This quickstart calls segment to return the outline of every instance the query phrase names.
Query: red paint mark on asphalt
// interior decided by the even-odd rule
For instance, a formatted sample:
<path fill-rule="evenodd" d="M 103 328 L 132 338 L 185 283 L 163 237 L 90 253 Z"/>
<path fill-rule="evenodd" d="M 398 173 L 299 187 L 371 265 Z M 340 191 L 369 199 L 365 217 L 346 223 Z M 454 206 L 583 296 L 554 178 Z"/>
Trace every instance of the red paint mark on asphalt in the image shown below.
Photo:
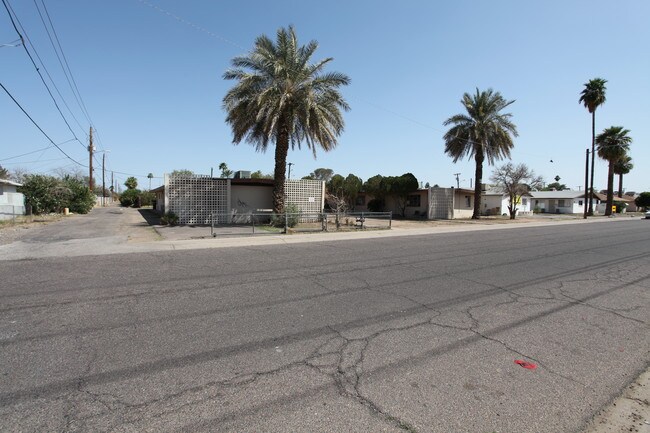
<path fill-rule="evenodd" d="M 533 370 L 537 368 L 537 365 L 533 363 L 528 362 L 521 360 L 515 360 L 514 362 L 524 368 L 531 370 Z"/>

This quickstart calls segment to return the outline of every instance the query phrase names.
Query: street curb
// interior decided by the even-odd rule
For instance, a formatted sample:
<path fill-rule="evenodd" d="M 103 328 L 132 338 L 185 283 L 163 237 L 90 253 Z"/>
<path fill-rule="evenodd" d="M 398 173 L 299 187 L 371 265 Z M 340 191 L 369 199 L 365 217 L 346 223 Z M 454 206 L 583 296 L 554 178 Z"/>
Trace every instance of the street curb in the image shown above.
<path fill-rule="evenodd" d="M 621 432 L 646 433 L 650 432 L 650 366 L 643 373 L 624 389 L 622 393 L 612 401 L 610 405 L 602 409 L 593 419 L 582 433 L 598 433 Z"/>

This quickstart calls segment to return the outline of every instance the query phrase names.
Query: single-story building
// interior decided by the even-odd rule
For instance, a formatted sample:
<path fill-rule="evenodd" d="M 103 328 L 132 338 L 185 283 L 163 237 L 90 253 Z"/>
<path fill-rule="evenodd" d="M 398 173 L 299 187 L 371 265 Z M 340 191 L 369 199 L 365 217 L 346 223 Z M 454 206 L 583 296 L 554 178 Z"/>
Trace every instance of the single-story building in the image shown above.
<path fill-rule="evenodd" d="M 510 203 L 510 199 L 509 196 L 500 191 L 488 190 L 483 195 L 483 214 L 490 215 L 510 215 L 508 207 Z M 520 198 L 516 206 L 517 208 L 516 215 L 528 215 L 532 213 L 531 206 L 531 194 L 526 194 Z"/>
<path fill-rule="evenodd" d="M 23 185 L 9 180 L 0 179 L 0 220 L 6 220 L 15 218 L 17 216 L 26 214 L 25 213 L 24 195 L 16 190 L 19 187 Z"/>
<path fill-rule="evenodd" d="M 242 216 L 258 213 L 271 213 L 274 179 L 253 179 L 241 176 L 239 171 L 234 178 L 216 178 L 202 175 L 180 176 L 164 175 L 164 185 L 152 190 L 156 197 L 156 210 L 161 213 L 171 212 L 179 216 L 179 224 L 211 224 L 213 217 L 230 221 L 237 216 Z M 304 213 L 321 213 L 324 207 L 325 197 L 325 182 L 316 180 L 300 180 L 286 179 L 285 184 L 285 204 L 294 204 Z"/>
<path fill-rule="evenodd" d="M 628 211 L 632 212 L 636 211 L 635 201 L 634 197 L 623 195 L 623 197 L 619 197 L 614 193 L 613 201 L 615 206 L 615 202 L 624 202 L 626 205 L 622 212 L 626 212 Z M 598 200 L 597 212 L 604 213 L 606 209 L 607 198 L 606 194 L 598 193 L 594 193 L 594 197 Z"/>
<path fill-rule="evenodd" d="M 543 213 L 564 214 L 579 214 L 584 213 L 585 195 L 584 191 L 565 190 L 561 191 L 536 191 L 530 192 L 533 212 Z M 600 202 L 596 196 L 594 199 L 594 210 L 596 210 L 596 205 Z"/>

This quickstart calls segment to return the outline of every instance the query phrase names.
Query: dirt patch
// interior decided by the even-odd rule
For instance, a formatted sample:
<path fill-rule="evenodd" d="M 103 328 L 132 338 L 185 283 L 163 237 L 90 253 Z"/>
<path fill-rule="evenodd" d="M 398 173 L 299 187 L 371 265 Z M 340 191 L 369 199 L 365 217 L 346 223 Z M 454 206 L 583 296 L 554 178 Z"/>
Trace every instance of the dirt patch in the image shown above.
<path fill-rule="evenodd" d="M 65 217 L 61 214 L 46 214 L 48 215 L 28 216 L 23 216 L 17 217 L 15 221 L 0 221 L 0 245 L 3 245 L 19 241 L 29 230 L 60 221 Z"/>
<path fill-rule="evenodd" d="M 625 389 L 621 396 L 616 399 L 611 405 L 598 414 L 583 433 L 602 433 L 621 432 L 646 433 L 650 432 L 650 368 L 630 385 Z"/>

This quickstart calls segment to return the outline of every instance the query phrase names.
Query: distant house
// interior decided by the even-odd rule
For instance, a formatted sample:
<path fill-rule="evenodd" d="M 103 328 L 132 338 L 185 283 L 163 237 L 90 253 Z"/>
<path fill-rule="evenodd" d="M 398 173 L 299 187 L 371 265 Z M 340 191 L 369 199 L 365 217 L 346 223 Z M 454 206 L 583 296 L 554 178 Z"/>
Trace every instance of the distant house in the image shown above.
<path fill-rule="evenodd" d="M 627 195 L 623 195 L 623 197 L 619 197 L 614 193 L 613 202 L 624 202 L 626 205 L 622 212 L 628 212 L 626 211 L 634 212 L 636 211 L 635 198 Z M 593 194 L 598 201 L 597 211 L 600 213 L 604 213 L 606 208 L 606 202 L 607 198 L 606 194 L 600 193 Z"/>
<path fill-rule="evenodd" d="M 0 220 L 6 220 L 15 218 L 16 216 L 25 214 L 24 195 L 16 190 L 22 184 L 0 178 Z"/>
<path fill-rule="evenodd" d="M 500 191 L 488 190 L 483 195 L 483 214 L 490 215 L 510 215 L 508 207 L 510 203 L 509 196 Z M 531 204 L 531 194 L 526 194 L 521 197 L 516 205 L 517 208 L 516 215 L 524 215 L 532 213 Z"/>
<path fill-rule="evenodd" d="M 531 192 L 532 212 L 560 214 L 579 214 L 584 212 L 585 198 L 585 191 L 563 190 L 565 191 L 535 191 Z M 594 206 L 600 202 L 596 196 L 594 199 Z"/>

